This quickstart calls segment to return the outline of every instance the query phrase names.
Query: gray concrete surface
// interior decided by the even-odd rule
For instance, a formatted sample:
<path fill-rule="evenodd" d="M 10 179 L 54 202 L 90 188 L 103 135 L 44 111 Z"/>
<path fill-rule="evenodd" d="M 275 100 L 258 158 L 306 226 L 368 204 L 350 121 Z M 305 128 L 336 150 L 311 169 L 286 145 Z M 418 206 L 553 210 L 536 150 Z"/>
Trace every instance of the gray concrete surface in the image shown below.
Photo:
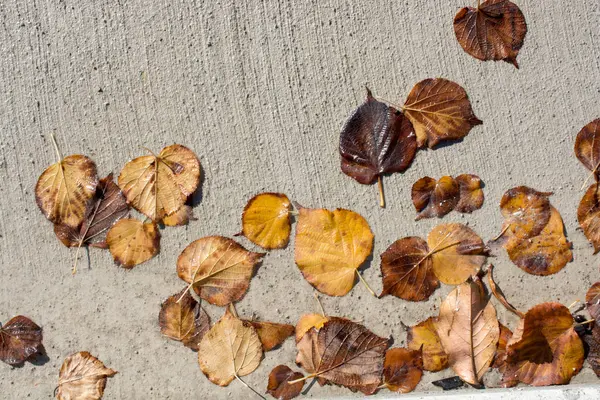
<path fill-rule="evenodd" d="M 505 63 L 479 62 L 463 52 L 453 35 L 452 18 L 460 7 L 476 1 L 245 1 L 139 1 L 5 0 L 0 9 L 0 321 L 24 313 L 43 326 L 48 362 L 16 368 L 0 365 L 0 399 L 51 398 L 62 360 L 71 353 L 86 349 L 120 372 L 107 383 L 106 399 L 251 398 L 251 394 L 235 381 L 227 389 L 211 385 L 198 368 L 195 353 L 160 336 L 156 323 L 160 302 L 183 287 L 175 272 L 175 259 L 190 241 L 209 234 L 232 235 L 240 230 L 240 211 L 251 196 L 262 191 L 280 191 L 307 207 L 351 208 L 367 218 L 375 234 L 374 259 L 363 275 L 380 292 L 379 254 L 398 238 L 410 235 L 425 236 L 440 220 L 413 221 L 415 214 L 409 196 L 411 186 L 419 177 L 476 173 L 486 182 L 484 207 L 470 216 L 451 213 L 443 221 L 468 223 L 486 240 L 498 234 L 502 220 L 497 204 L 505 190 L 520 184 L 555 193 L 551 200 L 563 216 L 576 259 L 561 272 L 551 277 L 530 277 L 511 263 L 502 249 L 496 254 L 497 278 L 512 304 L 523 310 L 544 301 L 572 302 L 583 298 L 588 287 L 600 278 L 598 260 L 576 223 L 576 210 L 588 172 L 577 162 L 572 149 L 577 131 L 600 114 L 600 5 L 597 0 L 519 2 L 530 29 L 519 59 L 520 71 Z M 199 219 L 184 228 L 163 230 L 161 255 L 129 272 L 115 267 L 109 253 L 91 249 L 89 270 L 85 259 L 77 276 L 70 273 L 74 252 L 62 246 L 35 204 L 33 190 L 38 176 L 55 158 L 48 134 L 55 131 L 64 154 L 83 153 L 97 161 L 100 173 L 117 172 L 131 158 L 143 154 L 142 145 L 156 150 L 175 142 L 191 147 L 200 157 L 205 177 L 201 202 L 194 210 Z M 417 81 L 439 75 L 464 85 L 478 117 L 485 121 L 461 143 L 418 154 L 408 173 L 385 178 L 388 208 L 379 209 L 375 186 L 361 186 L 339 171 L 338 133 L 348 114 L 363 100 L 365 84 L 381 97 L 400 104 Z M 312 289 L 293 264 L 293 239 L 288 249 L 269 253 L 237 310 L 244 316 L 294 323 L 301 314 L 316 310 Z M 376 300 L 359 284 L 343 298 L 322 298 L 326 312 L 359 320 L 379 335 L 392 335 L 399 346 L 406 340 L 401 323 L 412 325 L 432 314 L 451 287 L 442 287 L 425 303 L 409 303 L 392 297 Z M 262 392 L 269 372 L 276 364 L 294 365 L 294 343 L 290 339 L 279 349 L 267 354 L 260 367 L 245 380 Z M 313 386 L 308 397 L 351 396 L 344 388 Z M 450 370 L 425 376 L 417 391 L 437 391 L 429 382 L 453 374 Z M 572 381 L 576 384 L 597 384 L 596 376 L 587 367 Z M 515 318 L 498 305 L 500 320 L 514 328 Z M 214 321 L 223 313 L 221 308 L 206 306 Z"/>

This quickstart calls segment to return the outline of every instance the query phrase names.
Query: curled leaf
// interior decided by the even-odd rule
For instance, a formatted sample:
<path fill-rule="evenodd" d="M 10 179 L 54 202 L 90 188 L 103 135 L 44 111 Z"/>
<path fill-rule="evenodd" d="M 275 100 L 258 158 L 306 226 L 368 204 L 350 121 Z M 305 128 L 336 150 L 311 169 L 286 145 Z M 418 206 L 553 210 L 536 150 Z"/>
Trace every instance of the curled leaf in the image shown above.
<path fill-rule="evenodd" d="M 296 342 L 299 342 L 302 338 L 310 329 L 315 328 L 317 331 L 321 329 L 325 323 L 329 320 L 329 318 L 320 314 L 306 314 L 301 317 L 298 322 L 295 328 L 296 338 Z"/>
<path fill-rule="evenodd" d="M 342 296 L 348 293 L 354 285 L 358 269 L 372 252 L 374 236 L 366 220 L 359 214 L 349 210 L 337 209 L 333 212 L 325 209 L 314 209 L 300 208 L 296 229 L 295 250 L 295 261 L 307 281 L 321 292 L 331 296 Z"/>
<path fill-rule="evenodd" d="M 263 347 L 263 351 L 270 351 L 281 344 L 289 337 L 294 335 L 294 326 L 288 324 L 284 324 L 261 321 L 244 321 L 246 322 L 250 322 L 256 331 Z"/>
<path fill-rule="evenodd" d="M 600 282 L 595 282 L 586 293 L 586 307 L 590 315 L 595 321 L 595 325 L 600 326 Z"/>
<path fill-rule="evenodd" d="M 402 109 L 407 118 L 412 122 L 416 134 L 418 147 L 422 147 L 426 144 L 431 148 L 443 141 L 463 139 L 473 127 L 483 123 L 477 118 L 473 112 L 465 90 L 459 85 L 451 81 L 441 78 L 422 80 L 412 89 Z"/>
<path fill-rule="evenodd" d="M 108 377 L 113 376 L 118 372 L 107 367 L 98 359 L 86 351 L 82 351 L 71 355 L 65 359 L 60 370 L 58 386 L 56 395 L 59 400 L 73 400 L 77 399 L 98 400 L 102 398 Z"/>
<path fill-rule="evenodd" d="M 502 290 L 498 286 L 494 280 L 493 275 L 493 265 L 490 264 L 488 271 L 488 281 L 490 289 L 492 293 L 501 304 L 505 306 L 508 310 L 512 312 L 521 318 L 523 318 L 525 314 L 518 310 L 508 302 Z"/>
<path fill-rule="evenodd" d="M 181 341 L 185 346 L 198 351 L 198 345 L 203 336 L 210 329 L 210 319 L 208 315 L 196 301 L 192 297 L 188 292 L 183 293 L 183 291 L 170 297 L 162 303 L 159 315 L 159 324 L 161 332 L 164 336 L 177 341 Z"/>
<path fill-rule="evenodd" d="M 189 221 L 193 221 L 197 219 L 193 214 L 193 210 L 191 206 L 187 205 L 183 205 L 181 208 L 172 214 L 164 217 L 162 221 L 165 226 L 179 226 L 188 225 Z"/>
<path fill-rule="evenodd" d="M 443 348 L 435 326 L 436 318 L 432 317 L 408 329 L 407 334 L 407 347 L 411 350 L 417 350 L 422 349 L 423 369 L 427 371 L 435 372 L 443 370 L 448 367 L 448 356 Z"/>
<path fill-rule="evenodd" d="M 290 208 L 291 204 L 286 195 L 278 193 L 262 193 L 253 197 L 247 204 L 242 215 L 242 234 L 255 244 L 266 249 L 277 249 L 286 247 L 289 241 L 291 228 L 290 213 Z"/>
<path fill-rule="evenodd" d="M 598 169 L 600 165 L 600 117 L 586 125 L 577 135 L 575 145 L 575 153 L 580 162 L 588 169 L 592 171 L 597 181 L 599 176 Z"/>
<path fill-rule="evenodd" d="M 484 200 L 484 196 L 481 179 L 477 176 L 472 174 L 463 174 L 456 177 L 455 180 L 458 183 L 460 192 L 458 203 L 454 209 L 456 211 L 463 213 L 470 213 L 482 207 Z"/>
<path fill-rule="evenodd" d="M 423 364 L 422 354 L 420 350 L 410 350 L 403 348 L 393 348 L 386 351 L 383 373 L 383 383 L 389 390 L 400 393 L 408 393 L 414 390 L 420 381 L 422 376 Z"/>
<path fill-rule="evenodd" d="M 304 377 L 303 373 L 293 371 L 288 367 L 284 365 L 278 365 L 273 369 L 269 375 L 267 391 L 270 395 L 279 400 L 290 400 L 298 396 L 301 392 L 304 385 L 304 380 L 289 384 L 290 381 L 298 380 Z"/>
<path fill-rule="evenodd" d="M 254 269 L 260 262 L 265 253 L 256 253 L 249 251 L 231 239 L 220 236 L 210 236 L 196 240 L 186 247 L 180 255 L 177 262 L 177 272 L 179 277 L 186 282 L 193 285 L 193 289 L 202 298 L 215 305 L 223 306 L 241 299 L 248 289 Z"/>
<path fill-rule="evenodd" d="M 418 213 L 416 220 L 435 217 L 440 218 L 447 214 L 455 208 L 459 201 L 460 192 L 458 183 L 451 176 L 444 176 L 437 181 L 429 177 L 420 178 L 412 187 L 412 201 Z"/>
<path fill-rule="evenodd" d="M 109 249 L 115 261 L 125 268 L 132 268 L 151 259 L 159 252 L 160 242 L 160 234 L 156 225 L 153 221 L 145 223 L 135 218 L 125 218 L 116 222 L 107 233 L 106 240 Z"/>
<path fill-rule="evenodd" d="M 531 188 L 524 186 L 509 189 L 503 196 L 500 204 L 501 212 L 505 219 L 503 232 L 506 230 L 508 237 L 513 236 L 520 239 L 524 239 L 536 236 L 544 229 L 550 219 L 551 211 L 551 207 L 548 198 L 552 193 L 539 192 Z"/>
<path fill-rule="evenodd" d="M 456 38 L 465 52 L 482 61 L 495 60 L 503 60 L 512 64 L 518 68 L 516 57 L 523 44 L 527 31 L 527 27 L 524 15 L 515 4 L 507 0 L 489 0 L 479 4 L 477 8 L 471 7 L 462 8 L 456 15 L 454 19 L 454 27 Z"/>
<path fill-rule="evenodd" d="M 507 344 L 510 340 L 513 334 L 507 327 L 500 323 L 499 324 L 500 332 L 497 350 L 491 367 L 499 369 L 502 373 L 505 369 L 506 353 L 506 348 Z"/>
<path fill-rule="evenodd" d="M 43 337 L 42 332 L 42 328 L 25 316 L 15 316 L 2 326 L 0 323 L 0 360 L 10 365 L 17 365 L 21 364 L 31 356 L 39 352 L 43 349 L 42 341 Z"/>
<path fill-rule="evenodd" d="M 578 221 L 586 237 L 594 246 L 594 255 L 600 251 L 600 187 L 597 182 L 588 188 L 579 205 L 577 212 Z"/>
<path fill-rule="evenodd" d="M 56 224 L 77 228 L 82 222 L 85 216 L 87 207 L 94 195 L 98 181 L 96 166 L 92 160 L 82 155 L 70 155 L 47 168 L 38 179 L 35 189 L 36 203 L 47 219 Z"/>

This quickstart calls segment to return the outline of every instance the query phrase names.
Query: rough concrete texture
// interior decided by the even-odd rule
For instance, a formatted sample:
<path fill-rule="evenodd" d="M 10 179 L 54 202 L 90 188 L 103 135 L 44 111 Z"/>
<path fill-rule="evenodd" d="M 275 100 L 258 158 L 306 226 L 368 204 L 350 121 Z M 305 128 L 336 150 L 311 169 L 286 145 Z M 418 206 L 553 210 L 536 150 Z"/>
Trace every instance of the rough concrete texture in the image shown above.
<path fill-rule="evenodd" d="M 502 221 L 498 206 L 503 191 L 520 184 L 555 193 L 550 200 L 562 214 L 576 259 L 554 277 L 529 276 L 510 262 L 502 248 L 496 253 L 497 279 L 512 304 L 523 310 L 544 301 L 572 302 L 583 298 L 588 287 L 599 278 L 598 261 L 576 222 L 576 209 L 583 192 L 580 188 L 589 173 L 573 156 L 574 137 L 585 124 L 600 116 L 600 4 L 597 0 L 518 2 L 527 18 L 529 32 L 519 58 L 521 70 L 503 62 L 479 62 L 462 51 L 453 34 L 452 19 L 459 8 L 475 1 L 236 1 L 71 1 L 7 0 L 0 6 L 0 183 L 0 321 L 22 313 L 43 326 L 48 359 L 18 368 L 0 365 L 0 398 L 51 398 L 63 358 L 76 351 L 88 350 L 120 373 L 108 381 L 105 399 L 251 398 L 252 394 L 236 381 L 225 389 L 211 384 L 199 370 L 194 352 L 161 336 L 156 323 L 160 302 L 183 287 L 175 272 L 176 257 L 190 241 L 211 234 L 233 235 L 240 230 L 240 214 L 249 197 L 263 191 L 279 191 L 306 207 L 349 208 L 365 216 L 375 234 L 374 255 L 363 274 L 377 293 L 382 289 L 378 255 L 397 239 L 414 234 L 423 237 L 439 222 L 466 222 L 487 241 L 499 232 Z M 37 178 L 55 159 L 48 133 L 55 131 L 64 154 L 83 153 L 96 160 L 101 175 L 119 171 L 128 160 L 144 153 L 143 146 L 156 150 L 176 142 L 190 147 L 200 156 L 204 175 L 201 202 L 195 209 L 198 220 L 183 228 L 163 230 L 160 256 L 129 271 L 116 267 L 107 251 L 92 250 L 75 277 L 70 274 L 74 253 L 59 243 L 35 204 L 33 191 Z M 461 143 L 419 153 L 409 171 L 385 178 L 388 208 L 378 208 L 376 187 L 360 185 L 340 171 L 337 146 L 340 128 L 349 114 L 363 99 L 367 84 L 376 95 L 401 105 L 413 85 L 427 77 L 446 77 L 464 86 L 483 125 L 475 128 Z M 238 308 L 240 315 L 294 324 L 302 313 L 317 311 L 312 289 L 293 263 L 293 238 L 288 248 L 268 254 Z M 391 335 L 399 347 L 406 342 L 402 324 L 413 325 L 433 314 L 451 287 L 443 286 L 425 303 L 410 303 L 390 296 L 378 301 L 359 283 L 345 298 L 322 297 L 326 312 L 358 320 L 381 336 Z M 415 222 L 410 196 L 411 183 L 424 176 L 455 175 L 477 173 L 485 182 L 485 207 L 471 215 L 450 214 L 442 220 L 432 219 Z M 270 369 L 281 363 L 293 366 L 295 355 L 293 339 L 266 355 L 260 367 L 244 380 L 263 392 Z M 344 388 L 314 386 L 307 396 L 316 398 L 353 395 Z M 450 370 L 425 376 L 417 391 L 438 391 L 429 382 L 453 374 Z M 572 383 L 596 384 L 597 378 L 587 366 Z M 516 318 L 497 305 L 501 321 L 514 328 Z M 204 304 L 215 322 L 224 309 Z M 249 241 L 239 239 L 246 247 L 257 250 Z"/>

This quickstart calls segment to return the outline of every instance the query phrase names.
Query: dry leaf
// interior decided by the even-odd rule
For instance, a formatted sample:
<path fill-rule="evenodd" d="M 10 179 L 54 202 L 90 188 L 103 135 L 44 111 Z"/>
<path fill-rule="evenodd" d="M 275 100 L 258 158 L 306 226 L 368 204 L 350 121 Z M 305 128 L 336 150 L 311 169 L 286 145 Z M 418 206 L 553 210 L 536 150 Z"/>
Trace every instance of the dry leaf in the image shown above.
<path fill-rule="evenodd" d="M 454 28 L 456 37 L 465 52 L 482 61 L 495 60 L 503 60 L 512 64 L 518 68 L 516 57 L 523 44 L 527 31 L 527 25 L 524 16 L 515 3 L 505 0 L 489 0 L 479 4 L 477 8 L 465 7 L 458 12 L 454 19 Z"/>
<path fill-rule="evenodd" d="M 505 306 L 508 310 L 512 312 L 521 318 L 523 318 L 525 314 L 518 310 L 508 302 L 503 292 L 497 285 L 494 280 L 493 275 L 493 270 L 494 266 L 490 264 L 488 271 L 488 282 L 492 293 L 501 304 Z"/>
<path fill-rule="evenodd" d="M 267 391 L 270 395 L 279 400 L 289 400 L 298 396 L 301 392 L 304 385 L 304 380 L 291 384 L 287 383 L 290 381 L 299 380 L 305 376 L 301 373 L 292 371 L 290 368 L 284 365 L 278 365 L 273 369 L 269 375 Z"/>
<path fill-rule="evenodd" d="M 477 176 L 472 174 L 463 174 L 456 177 L 455 180 L 458 183 L 460 191 L 459 200 L 454 210 L 463 213 L 470 213 L 482 207 L 484 200 L 484 196 L 481 179 Z"/>
<path fill-rule="evenodd" d="M 85 216 L 87 207 L 94 195 L 98 181 L 96 166 L 92 160 L 82 155 L 70 155 L 47 168 L 38 179 L 35 189 L 36 202 L 46 218 L 56 224 L 77 228 L 82 222 Z"/>
<path fill-rule="evenodd" d="M 591 317 L 596 321 L 594 324 L 600 326 L 600 282 L 595 282 L 586 293 L 586 307 Z"/>
<path fill-rule="evenodd" d="M 584 335 L 582 338 L 584 342 L 588 345 L 589 351 L 586 359 L 594 372 L 600 378 L 600 329 L 596 324 L 593 329 L 591 335 Z"/>
<path fill-rule="evenodd" d="M 160 234 L 156 225 L 153 221 L 145 223 L 135 218 L 125 218 L 116 222 L 107 233 L 106 240 L 109 249 L 115 261 L 125 268 L 132 268 L 151 259 L 159 252 L 160 242 Z"/>
<path fill-rule="evenodd" d="M 418 214 L 415 220 L 436 217 L 440 218 L 447 214 L 455 208 L 459 201 L 460 190 L 457 182 L 451 176 L 444 176 L 437 181 L 433 178 L 427 177 L 422 178 L 413 184 L 411 197 Z"/>
<path fill-rule="evenodd" d="M 264 254 L 249 251 L 231 239 L 220 236 L 210 236 L 196 240 L 186 247 L 180 255 L 177 262 L 177 272 L 179 277 L 189 284 L 193 284 L 193 288 L 200 297 L 215 305 L 223 306 L 241 299 L 246 292 L 255 267 L 259 264 Z"/>
<path fill-rule="evenodd" d="M 394 242 L 381 256 L 381 270 L 383 278 L 383 290 L 380 297 L 390 294 L 408 301 L 423 301 L 428 299 L 431 295 L 439 286 L 439 282 L 433 271 L 432 262 L 430 257 L 428 257 L 429 249 L 426 242 L 422 239 L 417 237 L 407 237 Z"/>
<path fill-rule="evenodd" d="M 600 186 L 596 183 L 588 188 L 579 205 L 577 212 L 578 221 L 586 237 L 594 246 L 594 255 L 600 251 Z"/>
<path fill-rule="evenodd" d="M 0 360 L 11 365 L 17 365 L 21 364 L 34 354 L 40 352 L 43 348 L 42 341 L 43 337 L 41 328 L 27 317 L 23 316 L 15 316 L 2 326 L 0 323 Z"/>
<path fill-rule="evenodd" d="M 503 229 L 509 237 L 513 236 L 520 239 L 526 239 L 540 234 L 550 219 L 551 211 L 551 207 L 548 198 L 552 193 L 539 192 L 531 188 L 524 186 L 509 189 L 503 196 L 500 204 L 501 212 L 505 219 Z"/>
<path fill-rule="evenodd" d="M 298 352 L 296 363 L 300 365 L 311 374 L 307 378 L 316 377 L 323 378 L 333 383 L 347 387 L 353 390 L 358 390 L 365 394 L 371 394 L 376 391 L 381 382 L 384 360 L 384 355 L 389 345 L 389 341 L 374 334 L 361 325 L 343 318 L 330 317 L 320 330 L 312 329 L 305 333 L 301 340 L 297 344 Z"/>
<path fill-rule="evenodd" d="M 108 368 L 99 360 L 86 351 L 73 354 L 66 358 L 61 367 L 59 377 L 59 381 L 56 395 L 59 400 L 97 400 L 102 398 L 106 384 L 107 378 L 115 375 L 117 371 Z"/>
<path fill-rule="evenodd" d="M 441 306 L 436 328 L 441 342 L 449 357 L 449 364 L 462 380 L 472 385 L 477 386 L 481 385 L 483 375 L 487 372 L 495 354 L 499 338 L 499 327 L 494 307 L 486 295 L 484 287 L 479 280 L 476 278 L 457 287 L 447 296 Z"/>
<path fill-rule="evenodd" d="M 440 142 L 448 140 L 458 140 L 466 136 L 473 127 L 483 123 L 477 118 L 473 112 L 465 90 L 457 84 L 448 80 L 440 78 L 422 80 L 411 91 L 402 109 L 404 113 L 413 124 L 416 134 L 418 147 L 423 147 L 426 143 L 431 149 Z"/>
<path fill-rule="evenodd" d="M 263 351 L 269 351 L 283 343 L 287 338 L 294 335 L 294 326 L 288 324 L 284 324 L 261 321 L 243 321 L 248 322 L 255 328 L 263 347 Z"/>
<path fill-rule="evenodd" d="M 424 370 L 434 372 L 445 370 L 448 366 L 448 356 L 443 348 L 435 326 L 436 318 L 432 317 L 408 329 L 407 334 L 407 347 L 411 350 L 417 350 L 422 349 L 422 354 Z"/>
<path fill-rule="evenodd" d="M 106 248 L 106 236 L 107 232 L 115 222 L 128 215 L 129 209 L 126 200 L 118 186 L 114 183 L 112 173 L 100 180 L 96 188 L 95 194 L 93 198 L 88 204 L 84 219 L 81 225 L 74 228 L 70 226 L 66 225 L 55 224 L 54 229 L 56 235 L 66 247 L 76 247 L 86 245 L 102 248 Z"/>
<path fill-rule="evenodd" d="M 507 327 L 500 323 L 499 324 L 500 331 L 498 345 L 494 359 L 494 360 L 491 366 L 493 368 L 499 369 L 501 373 L 505 370 L 506 352 L 506 347 L 513 334 Z"/>
<path fill-rule="evenodd" d="M 159 315 L 159 324 L 161 332 L 164 336 L 177 341 L 181 341 L 185 346 L 198 351 L 198 345 L 203 336 L 210 328 L 210 319 L 208 315 L 186 290 L 168 298 L 162 303 Z"/>
<path fill-rule="evenodd" d="M 289 241 L 291 227 L 290 212 L 290 208 L 291 204 L 286 195 L 278 193 L 262 193 L 253 197 L 247 204 L 244 209 L 242 216 L 242 234 L 255 244 L 266 249 L 277 249 L 286 247 Z"/>
<path fill-rule="evenodd" d="M 343 296 L 353 288 L 358 270 L 372 251 L 374 237 L 366 220 L 359 214 L 349 210 L 337 209 L 332 212 L 325 209 L 315 209 L 299 208 L 299 214 L 296 228 L 295 251 L 295 261 L 307 281 L 322 293 L 332 296 Z"/>
<path fill-rule="evenodd" d="M 456 285 L 465 282 L 469 277 L 477 274 L 481 267 L 485 262 L 487 255 L 487 249 L 480 237 L 472 230 L 464 225 L 455 223 L 437 225 L 429 234 L 427 240 L 434 273 L 440 281 L 446 284 Z"/>
<path fill-rule="evenodd" d="M 200 164 L 195 154 L 189 149 L 183 146 L 175 144 L 164 148 L 157 157 L 153 154 L 136 158 L 125 165 L 118 178 L 118 184 L 130 204 L 136 209 L 154 221 L 158 221 L 176 212 L 183 206 L 187 199 L 198 187 L 200 180 Z"/>
<path fill-rule="evenodd" d="M 583 164 L 586 168 L 593 172 L 594 176 L 597 181 L 599 176 L 598 172 L 598 168 L 600 164 L 600 137 L 600 118 L 589 123 L 578 133 L 575 144 L 575 153 L 577 157 Z"/>
<path fill-rule="evenodd" d="M 226 311 L 224 315 L 204 336 L 199 344 L 198 359 L 201 370 L 211 382 L 221 386 L 227 386 L 232 380 L 249 374 L 255 370 L 259 365 L 263 355 L 262 347 L 258 335 L 252 325 L 233 316 L 230 312 Z"/>
<path fill-rule="evenodd" d="M 187 205 L 183 205 L 179 210 L 168 216 L 164 217 L 162 221 L 165 226 L 180 226 L 187 225 L 191 221 L 197 220 L 193 214 L 193 210 L 191 206 Z"/>
<path fill-rule="evenodd" d="M 408 393 L 414 390 L 420 381 L 422 376 L 423 364 L 422 354 L 420 350 L 410 350 L 403 348 L 393 348 L 386 351 L 383 373 L 383 383 L 389 390 L 400 393 Z"/>
<path fill-rule="evenodd" d="M 577 374 L 583 365 L 584 357 L 584 350 L 583 345 L 573 326 L 573 318 L 568 308 L 558 303 L 542 303 L 529 310 L 519 324 L 507 345 L 506 355 L 506 368 L 503 375 L 502 385 L 506 387 L 514 386 L 520 382 L 535 386 L 543 386 L 569 383 L 572 377 Z"/>
<path fill-rule="evenodd" d="M 295 330 L 296 342 L 300 341 L 306 332 L 307 332 L 314 327 L 317 331 L 321 329 L 326 322 L 328 321 L 328 317 L 324 316 L 320 314 L 306 314 L 301 317 L 296 325 Z"/>

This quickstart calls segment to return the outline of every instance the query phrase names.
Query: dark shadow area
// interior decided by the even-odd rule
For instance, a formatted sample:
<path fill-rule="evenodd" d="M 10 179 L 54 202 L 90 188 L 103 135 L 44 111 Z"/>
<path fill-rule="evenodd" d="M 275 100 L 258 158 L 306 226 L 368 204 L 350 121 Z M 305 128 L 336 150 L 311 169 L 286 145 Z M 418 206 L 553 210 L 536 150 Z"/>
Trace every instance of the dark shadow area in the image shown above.
<path fill-rule="evenodd" d="M 47 354 L 45 347 L 41 345 L 37 353 L 31 356 L 27 361 L 28 361 L 32 364 L 37 366 L 41 366 L 47 363 L 50 359 Z"/>
<path fill-rule="evenodd" d="M 193 194 L 187 198 L 186 205 L 192 206 L 191 207 L 193 208 L 200 204 L 203 198 L 203 188 L 205 180 L 205 174 L 202 165 L 200 165 L 200 181 L 196 190 Z"/>

